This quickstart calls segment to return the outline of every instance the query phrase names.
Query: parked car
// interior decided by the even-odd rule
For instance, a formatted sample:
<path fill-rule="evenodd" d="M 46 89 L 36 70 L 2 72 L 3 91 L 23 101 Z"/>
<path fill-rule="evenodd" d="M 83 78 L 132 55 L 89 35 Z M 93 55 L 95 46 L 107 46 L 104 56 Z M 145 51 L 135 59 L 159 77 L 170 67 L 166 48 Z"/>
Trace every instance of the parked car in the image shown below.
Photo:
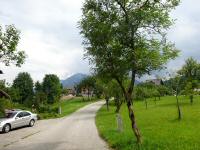
<path fill-rule="evenodd" d="M 10 110 L 5 113 L 5 117 L 4 118 L 0 118 L 0 132 L 8 133 L 11 129 L 17 128 L 25 126 L 30 126 L 30 127 L 34 126 L 35 122 L 37 119 L 37 114 L 34 114 L 28 111 L 20 110 Z"/>

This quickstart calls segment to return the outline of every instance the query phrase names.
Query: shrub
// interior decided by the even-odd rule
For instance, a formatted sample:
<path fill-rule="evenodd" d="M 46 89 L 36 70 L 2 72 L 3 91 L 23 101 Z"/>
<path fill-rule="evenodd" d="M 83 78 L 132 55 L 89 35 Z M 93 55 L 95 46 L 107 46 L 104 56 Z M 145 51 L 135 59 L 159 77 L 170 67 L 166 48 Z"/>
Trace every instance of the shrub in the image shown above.
<path fill-rule="evenodd" d="M 7 99 L 3 98 L 0 98 L 0 113 L 3 114 L 4 114 L 5 109 L 12 109 L 13 107 L 13 105 L 11 101 Z"/>

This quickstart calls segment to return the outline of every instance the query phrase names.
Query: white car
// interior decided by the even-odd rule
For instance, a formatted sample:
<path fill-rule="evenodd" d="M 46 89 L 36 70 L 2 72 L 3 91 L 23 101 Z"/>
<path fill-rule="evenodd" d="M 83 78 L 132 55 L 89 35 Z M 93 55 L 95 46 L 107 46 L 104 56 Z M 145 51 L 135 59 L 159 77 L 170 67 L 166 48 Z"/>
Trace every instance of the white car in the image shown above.
<path fill-rule="evenodd" d="M 37 114 L 34 114 L 28 111 L 18 110 L 12 110 L 8 112 L 7 111 L 5 118 L 0 118 L 0 132 L 8 133 L 10 130 L 16 128 L 26 126 L 30 126 L 30 127 L 34 126 L 35 122 L 37 119 Z"/>

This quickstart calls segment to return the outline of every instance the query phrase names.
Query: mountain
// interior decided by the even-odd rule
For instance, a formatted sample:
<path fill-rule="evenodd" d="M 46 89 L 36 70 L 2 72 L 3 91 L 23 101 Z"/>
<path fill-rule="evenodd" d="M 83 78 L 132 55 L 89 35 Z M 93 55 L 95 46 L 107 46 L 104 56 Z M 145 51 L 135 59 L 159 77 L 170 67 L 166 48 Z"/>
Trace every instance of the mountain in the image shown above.
<path fill-rule="evenodd" d="M 74 88 L 74 86 L 80 83 L 84 78 L 88 77 L 88 75 L 80 73 L 76 73 L 78 74 L 75 74 L 64 80 L 61 80 L 61 82 L 64 88 Z M 141 83 L 141 81 L 140 83 L 137 79 L 135 82 L 136 86 L 137 85 Z"/>
<path fill-rule="evenodd" d="M 61 80 L 61 82 L 64 88 L 74 88 L 75 85 L 79 84 L 82 80 L 88 76 L 88 75 L 80 73 L 76 73 L 78 74 L 75 74 L 64 80 Z"/>

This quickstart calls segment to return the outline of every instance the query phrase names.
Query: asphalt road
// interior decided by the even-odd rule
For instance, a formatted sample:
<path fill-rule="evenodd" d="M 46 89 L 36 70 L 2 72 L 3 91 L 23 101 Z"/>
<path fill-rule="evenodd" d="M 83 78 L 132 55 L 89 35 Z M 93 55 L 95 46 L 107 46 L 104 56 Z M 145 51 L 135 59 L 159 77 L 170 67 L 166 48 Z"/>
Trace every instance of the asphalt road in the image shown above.
<path fill-rule="evenodd" d="M 0 150 L 108 150 L 108 147 L 104 141 L 99 137 L 95 124 L 95 116 L 96 112 L 105 102 L 101 101 L 86 106 L 69 116 L 63 118 L 38 121 L 33 128 L 29 127 L 14 130 L 7 134 L 0 134 Z"/>

